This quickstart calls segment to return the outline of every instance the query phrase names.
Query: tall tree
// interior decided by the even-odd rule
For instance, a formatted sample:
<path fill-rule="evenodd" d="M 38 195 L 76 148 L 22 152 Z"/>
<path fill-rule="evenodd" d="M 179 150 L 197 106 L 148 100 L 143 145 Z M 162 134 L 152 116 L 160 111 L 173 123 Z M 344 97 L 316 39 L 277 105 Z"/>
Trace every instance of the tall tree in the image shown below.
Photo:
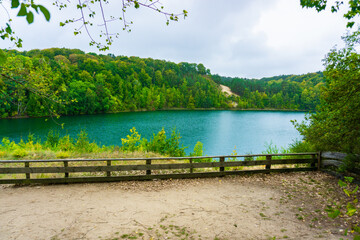
<path fill-rule="evenodd" d="M 304 139 L 315 146 L 319 150 L 323 150 L 340 151 L 360 154 L 360 54 L 358 51 L 360 44 L 360 30 L 343 37 L 347 47 L 340 49 L 332 49 L 325 59 L 326 70 L 324 72 L 326 83 L 321 95 L 321 103 L 319 111 L 310 115 L 307 123 L 296 124 L 297 128 L 304 137 Z"/>

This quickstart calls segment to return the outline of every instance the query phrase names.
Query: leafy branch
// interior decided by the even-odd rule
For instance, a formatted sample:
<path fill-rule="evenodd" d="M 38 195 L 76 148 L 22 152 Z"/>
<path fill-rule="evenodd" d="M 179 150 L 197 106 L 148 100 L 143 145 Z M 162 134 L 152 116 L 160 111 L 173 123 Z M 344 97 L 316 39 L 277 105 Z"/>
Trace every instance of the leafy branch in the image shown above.
<path fill-rule="evenodd" d="M 342 16 L 347 19 L 348 19 L 347 28 L 351 28 L 353 27 L 355 23 L 353 20 L 356 17 L 360 15 L 360 1 L 358 0 L 349 0 L 348 3 L 348 8 L 347 6 L 348 11 Z M 303 8 L 314 8 L 319 12 L 325 10 L 328 5 L 328 0 L 300 0 L 300 3 Z M 331 13 L 335 13 L 339 11 L 342 5 L 344 5 L 344 1 L 335 1 L 333 5 L 331 7 Z"/>
<path fill-rule="evenodd" d="M 119 32 L 112 33 L 109 29 L 109 25 L 110 23 L 118 20 L 122 22 L 123 26 L 122 30 L 130 32 L 131 30 L 130 25 L 134 23 L 126 20 L 126 12 L 131 7 L 138 9 L 142 7 L 155 11 L 164 16 L 166 20 L 166 24 L 169 25 L 170 21 L 178 21 L 180 16 L 186 17 L 188 13 L 186 10 L 177 14 L 168 12 L 164 10 L 164 7 L 159 0 L 121 0 L 121 11 L 120 16 L 109 16 L 105 10 L 105 6 L 110 4 L 109 0 L 67 0 L 64 2 L 60 0 L 53 0 L 53 5 L 57 7 L 60 10 L 71 7 L 79 11 L 79 16 L 60 22 L 61 27 L 65 26 L 69 24 L 80 23 L 80 26 L 74 29 L 74 35 L 82 34 L 83 28 L 90 40 L 89 46 L 95 46 L 101 51 L 108 50 L 115 38 L 119 38 Z M 46 21 L 50 21 L 51 16 L 49 10 L 42 5 L 36 4 L 34 0 L 11 0 L 11 10 L 17 10 L 17 17 L 25 17 L 28 24 L 33 24 L 35 13 L 44 15 Z M 22 47 L 22 39 L 15 34 L 11 25 L 12 20 L 7 9 L 3 4 L 3 0 L 0 0 L 0 4 L 6 14 L 8 19 L 4 26 L 0 28 L 0 37 L 4 40 L 9 40 L 15 43 L 16 47 Z M 95 26 L 100 27 L 100 33 L 96 34 L 89 28 Z M 94 35 L 98 35 L 100 40 L 97 40 Z M 95 21 L 99 21 L 100 24 L 95 25 Z M 97 19 L 98 14 L 99 18 Z"/>

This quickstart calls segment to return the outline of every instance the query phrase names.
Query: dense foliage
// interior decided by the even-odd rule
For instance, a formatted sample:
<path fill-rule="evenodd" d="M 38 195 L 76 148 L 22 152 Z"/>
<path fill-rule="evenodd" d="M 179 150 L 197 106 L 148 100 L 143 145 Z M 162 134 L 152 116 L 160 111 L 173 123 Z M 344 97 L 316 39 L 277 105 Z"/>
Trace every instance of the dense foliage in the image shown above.
<path fill-rule="evenodd" d="M 360 32 L 357 31 L 343 38 L 347 46 L 341 50 L 335 49 L 331 50 L 325 60 L 326 69 L 324 72 L 326 79 L 326 83 L 321 95 L 321 103 L 319 111 L 309 116 L 309 123 L 296 124 L 298 129 L 308 143 L 314 145 L 316 149 L 321 150 L 337 151 L 360 154 L 360 55 L 358 51 L 360 40 Z"/>
<path fill-rule="evenodd" d="M 305 110 L 315 110 L 320 101 L 319 99 L 321 88 L 324 84 L 323 75 L 322 73 L 308 73 L 310 74 L 280 76 L 268 78 L 256 79 L 233 78 L 221 77 L 215 77 L 216 82 L 220 83 L 229 87 L 232 91 L 238 95 L 233 97 L 233 101 L 238 104 L 238 108 L 252 108 L 261 109 L 265 108 L 280 109 Z"/>
<path fill-rule="evenodd" d="M 208 69 L 202 64 L 181 63 L 177 64 L 167 61 L 123 56 L 87 54 L 79 50 L 60 49 L 55 48 L 42 50 L 33 50 L 26 52 L 9 51 L 5 53 L 7 58 L 0 68 L 0 117 L 23 116 L 42 116 L 49 115 L 48 109 L 61 115 L 89 114 L 111 112 L 142 110 L 153 110 L 173 108 L 225 108 L 229 106 L 229 101 L 221 91 L 218 85 L 213 81 Z"/>
<path fill-rule="evenodd" d="M 146 59 L 131 57 L 109 55 L 97 55 L 93 53 L 86 54 L 80 50 L 52 48 L 53 49 L 33 50 L 27 52 L 9 51 L 1 51 L 4 55 L 0 64 L 0 117 L 28 116 L 35 117 L 51 115 L 53 113 L 64 115 L 88 114 L 143 110 L 154 110 L 180 108 L 224 108 L 237 107 L 241 109 L 270 109 L 314 110 L 319 102 L 320 89 L 323 83 L 322 73 L 315 73 L 298 76 L 282 76 L 257 80 L 251 79 L 227 78 L 209 74 L 210 70 L 205 68 L 203 64 L 187 63 L 183 62 L 178 64 L 162 60 Z M 226 96 L 221 91 L 219 83 L 229 86 L 238 96 Z"/>

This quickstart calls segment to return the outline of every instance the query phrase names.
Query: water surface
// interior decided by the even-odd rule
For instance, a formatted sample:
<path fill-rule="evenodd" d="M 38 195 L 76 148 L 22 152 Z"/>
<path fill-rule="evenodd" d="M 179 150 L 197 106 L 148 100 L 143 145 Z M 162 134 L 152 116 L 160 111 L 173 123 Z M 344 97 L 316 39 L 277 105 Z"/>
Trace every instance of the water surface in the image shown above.
<path fill-rule="evenodd" d="M 163 127 L 169 137 L 173 128 L 177 129 L 182 137 L 181 142 L 184 146 L 187 146 L 186 153 L 192 152 L 197 141 L 203 142 L 206 155 L 226 155 L 231 154 L 235 149 L 238 154 L 255 153 L 260 153 L 266 149 L 266 145 L 272 143 L 278 147 L 286 147 L 296 139 L 302 139 L 289 120 L 303 121 L 305 113 L 301 112 L 266 111 L 158 111 L 156 112 L 132 112 L 112 114 L 69 116 L 62 117 L 56 121 L 65 124 L 63 129 L 52 120 L 45 121 L 45 118 L 29 119 L 0 119 L 0 138 L 7 137 L 17 142 L 22 138 L 26 139 L 29 133 L 33 133 L 45 140 L 47 134 L 51 129 L 59 131 L 61 135 L 70 134 L 73 138 L 82 130 L 86 130 L 90 139 L 101 145 L 121 145 L 121 138 L 128 136 L 130 128 L 135 127 L 142 136 L 149 139 L 153 133 L 159 132 Z"/>

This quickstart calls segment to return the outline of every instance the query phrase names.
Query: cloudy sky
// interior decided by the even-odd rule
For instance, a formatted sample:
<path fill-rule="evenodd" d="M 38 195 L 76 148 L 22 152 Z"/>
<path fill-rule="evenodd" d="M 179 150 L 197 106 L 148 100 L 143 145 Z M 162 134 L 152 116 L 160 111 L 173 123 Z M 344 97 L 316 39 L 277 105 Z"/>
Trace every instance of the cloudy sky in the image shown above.
<path fill-rule="evenodd" d="M 161 0 L 166 10 L 176 13 L 185 9 L 190 13 L 187 18 L 176 23 L 172 22 L 166 27 L 166 19 L 161 15 L 153 11 L 141 7 L 137 10 L 131 8 L 127 13 L 127 19 L 134 22 L 131 33 L 122 31 L 123 26 L 121 22 L 111 22 L 109 26 L 110 32 L 119 32 L 120 34 L 108 52 L 117 55 L 148 57 L 176 62 L 184 62 L 203 63 L 214 74 L 236 77 L 258 78 L 284 74 L 299 74 L 324 70 L 321 61 L 329 50 L 336 45 L 342 46 L 341 36 L 346 32 L 346 23 L 341 14 L 332 14 L 328 12 L 317 13 L 314 9 L 302 9 L 298 0 L 229 0 L 225 1 L 211 0 Z M 54 47 L 77 48 L 87 52 L 94 52 L 99 53 L 96 48 L 89 46 L 89 37 L 84 33 L 75 37 L 73 33 L 73 29 L 80 26 L 79 22 L 65 27 L 59 27 L 59 22 L 67 18 L 76 18 L 80 15 L 73 6 L 61 12 L 44 1 L 39 1 L 48 7 L 52 14 L 50 23 L 46 22 L 43 16 L 35 16 L 35 21 L 32 25 L 27 24 L 24 18 L 16 17 L 17 12 L 9 10 L 9 13 L 14 20 L 12 27 L 24 41 L 22 50 L 41 49 Z M 105 13 L 109 16 L 118 16 L 121 11 L 120 1 L 111 1 L 109 5 L 105 7 Z M 4 10 L 0 8 L 0 22 L 2 26 L 7 18 Z M 0 48 L 13 48 L 13 44 L 0 40 Z M 101 28 L 96 25 L 91 31 L 96 38 Z"/>

